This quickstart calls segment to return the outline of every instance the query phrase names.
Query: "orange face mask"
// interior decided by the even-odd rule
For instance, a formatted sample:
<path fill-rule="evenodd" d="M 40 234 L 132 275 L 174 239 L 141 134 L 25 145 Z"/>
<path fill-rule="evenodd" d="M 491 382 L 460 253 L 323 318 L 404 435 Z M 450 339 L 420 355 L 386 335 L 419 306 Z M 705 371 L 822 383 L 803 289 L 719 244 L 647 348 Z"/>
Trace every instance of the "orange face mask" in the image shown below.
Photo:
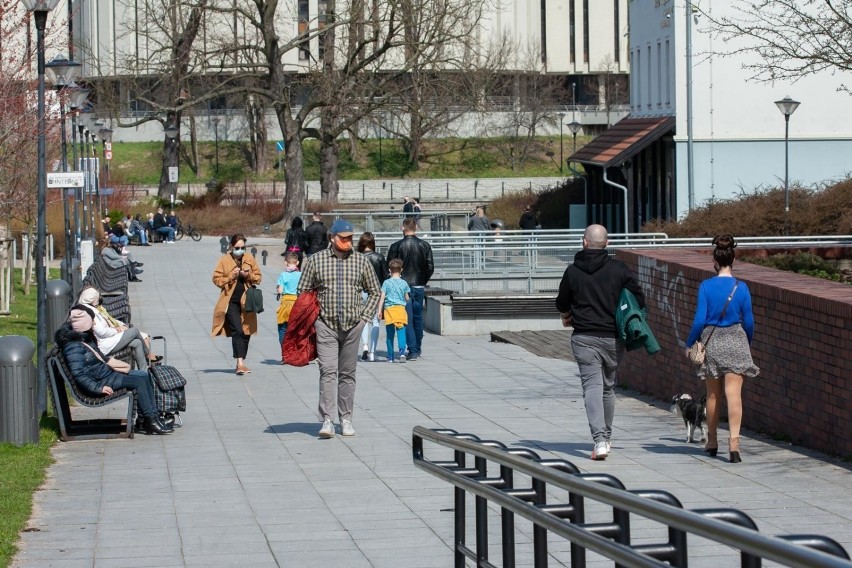
<path fill-rule="evenodd" d="M 333 244 L 336 249 L 341 252 L 348 252 L 352 250 L 353 243 L 351 237 L 345 238 L 338 236 L 333 237 Z"/>

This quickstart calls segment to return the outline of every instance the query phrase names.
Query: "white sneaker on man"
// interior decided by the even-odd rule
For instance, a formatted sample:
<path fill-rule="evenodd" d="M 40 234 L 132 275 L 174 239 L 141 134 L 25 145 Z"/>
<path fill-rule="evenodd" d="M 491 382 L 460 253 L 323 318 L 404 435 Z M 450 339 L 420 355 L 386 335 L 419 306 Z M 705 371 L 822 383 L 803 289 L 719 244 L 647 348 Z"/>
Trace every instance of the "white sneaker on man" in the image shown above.
<path fill-rule="evenodd" d="M 341 435 L 349 437 L 355 436 L 355 431 L 350 421 L 348 420 L 342 420 L 341 425 Z"/>
<path fill-rule="evenodd" d="M 609 450 L 607 442 L 604 441 L 595 443 L 593 451 L 591 457 L 592 460 L 605 460 L 609 454 Z"/>
<path fill-rule="evenodd" d="M 335 435 L 335 431 L 333 422 L 329 419 L 325 419 L 319 433 L 319 437 L 327 439 L 328 438 L 333 438 Z"/>

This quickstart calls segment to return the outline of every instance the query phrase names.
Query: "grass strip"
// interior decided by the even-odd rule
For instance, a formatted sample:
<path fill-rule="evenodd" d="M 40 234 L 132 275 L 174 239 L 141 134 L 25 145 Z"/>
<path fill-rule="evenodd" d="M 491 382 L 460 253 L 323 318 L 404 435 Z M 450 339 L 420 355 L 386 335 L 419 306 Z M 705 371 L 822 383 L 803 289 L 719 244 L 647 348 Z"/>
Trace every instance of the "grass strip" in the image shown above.
<path fill-rule="evenodd" d="M 0 568 L 7 568 L 17 550 L 16 545 L 19 536 L 31 515 L 33 494 L 43 483 L 47 469 L 53 462 L 51 448 L 58 438 L 58 426 L 55 418 L 43 418 L 40 425 L 40 443 L 18 447 L 12 444 L 0 444 Z M 13 296 L 10 305 L 11 315 L 0 317 L 0 335 L 22 335 L 36 342 L 36 285 L 31 286 L 29 295 L 25 295 L 21 283 L 21 270 L 16 270 L 14 275 Z M 50 270 L 48 278 L 58 278 L 58 271 Z"/>

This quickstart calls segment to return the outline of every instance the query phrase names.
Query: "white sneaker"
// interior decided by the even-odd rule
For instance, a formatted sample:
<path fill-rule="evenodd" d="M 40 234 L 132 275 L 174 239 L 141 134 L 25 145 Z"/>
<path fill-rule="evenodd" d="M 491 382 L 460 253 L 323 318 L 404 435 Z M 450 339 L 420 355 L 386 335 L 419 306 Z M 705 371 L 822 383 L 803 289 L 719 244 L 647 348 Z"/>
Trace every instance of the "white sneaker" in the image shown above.
<path fill-rule="evenodd" d="M 399 362 L 400 363 L 405 363 L 406 361 L 406 356 L 404 353 L 400 353 L 399 358 L 398 356 Z"/>
<path fill-rule="evenodd" d="M 606 442 L 606 446 L 607 454 L 611 453 L 611 441 L 607 440 Z"/>
<path fill-rule="evenodd" d="M 342 420 L 341 425 L 341 436 L 355 436 L 355 431 L 350 421 L 348 420 Z"/>
<path fill-rule="evenodd" d="M 373 352 L 371 352 L 368 354 L 368 358 L 370 362 L 374 362 L 375 360 L 375 356 Z"/>
<path fill-rule="evenodd" d="M 333 422 L 329 419 L 325 419 L 319 433 L 319 438 L 333 438 L 335 435 L 335 431 Z"/>
<path fill-rule="evenodd" d="M 607 442 L 603 441 L 595 444 L 591 457 L 592 460 L 605 460 L 609 453 Z"/>

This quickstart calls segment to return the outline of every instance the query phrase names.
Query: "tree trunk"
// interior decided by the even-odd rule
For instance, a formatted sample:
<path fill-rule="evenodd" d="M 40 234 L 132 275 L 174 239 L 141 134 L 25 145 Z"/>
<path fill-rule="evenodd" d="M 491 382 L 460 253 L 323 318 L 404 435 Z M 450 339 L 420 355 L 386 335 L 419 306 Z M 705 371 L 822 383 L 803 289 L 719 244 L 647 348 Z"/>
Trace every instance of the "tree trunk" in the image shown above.
<path fill-rule="evenodd" d="M 165 139 L 163 149 L 163 154 L 161 175 L 158 192 L 158 197 L 162 199 L 169 199 L 172 195 L 176 195 L 177 187 L 177 183 L 169 183 L 169 167 L 179 167 L 179 150 L 180 144 L 179 140 L 170 141 L 172 140 Z"/>
<path fill-rule="evenodd" d="M 246 101 L 246 113 L 248 121 L 250 145 L 253 164 L 252 165 L 253 169 L 256 173 L 262 173 L 268 171 L 269 165 L 267 154 L 267 131 L 265 119 L 265 108 L 261 99 L 260 103 L 251 98 Z"/>
<path fill-rule="evenodd" d="M 285 105 L 276 105 L 276 114 L 283 136 L 285 144 L 285 180 L 284 203 L 284 215 L 278 226 L 289 227 L 293 218 L 305 211 L 307 199 L 305 187 L 303 167 L 303 152 L 301 142 L 301 128 L 299 122 L 292 118 L 290 106 Z"/>
<path fill-rule="evenodd" d="M 320 153 L 321 158 L 320 171 L 321 192 L 323 204 L 333 204 L 337 202 L 339 197 L 339 146 L 337 140 L 330 136 L 324 135 L 321 142 Z"/>
<path fill-rule="evenodd" d="M 410 118 L 410 122 L 411 126 L 410 131 L 409 154 L 409 165 L 414 170 L 419 170 L 419 161 L 422 149 L 423 138 L 422 117 L 417 113 L 413 113 Z"/>

